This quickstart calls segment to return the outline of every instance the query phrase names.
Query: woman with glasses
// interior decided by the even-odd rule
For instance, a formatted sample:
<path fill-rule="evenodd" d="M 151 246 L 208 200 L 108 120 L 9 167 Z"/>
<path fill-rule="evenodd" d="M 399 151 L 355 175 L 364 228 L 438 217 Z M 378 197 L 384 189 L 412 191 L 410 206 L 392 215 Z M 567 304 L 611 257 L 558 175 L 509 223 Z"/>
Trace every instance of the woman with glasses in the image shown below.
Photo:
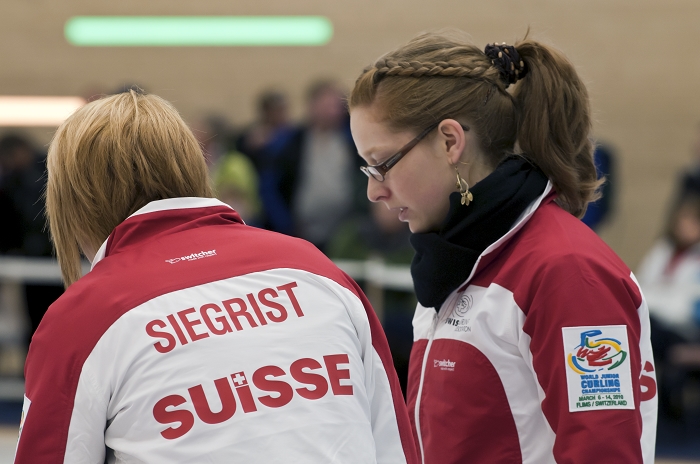
<path fill-rule="evenodd" d="M 591 125 L 588 92 L 573 66 L 559 51 L 526 38 L 514 46 L 494 44 L 482 50 L 459 39 L 428 32 L 380 58 L 360 74 L 350 97 L 351 129 L 368 178 L 368 199 L 383 203 L 409 225 L 416 254 L 411 268 L 419 304 L 414 317 L 414 344 L 409 372 L 408 403 L 416 444 L 424 463 L 558 462 L 585 463 L 601 459 L 612 462 L 653 462 L 656 419 L 656 387 L 646 304 L 630 269 L 580 219 L 599 189 L 589 137 Z"/>

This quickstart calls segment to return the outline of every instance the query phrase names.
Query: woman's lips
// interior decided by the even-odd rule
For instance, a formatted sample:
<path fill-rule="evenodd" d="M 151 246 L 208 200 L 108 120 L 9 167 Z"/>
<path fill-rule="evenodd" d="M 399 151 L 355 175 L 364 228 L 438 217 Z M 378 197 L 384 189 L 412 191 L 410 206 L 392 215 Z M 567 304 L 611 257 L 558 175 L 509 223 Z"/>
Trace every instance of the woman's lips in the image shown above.
<path fill-rule="evenodd" d="M 400 221 L 406 222 L 407 221 L 407 217 L 406 219 L 408 209 L 401 207 L 403 208 L 399 208 L 399 213 L 398 217 Z"/>

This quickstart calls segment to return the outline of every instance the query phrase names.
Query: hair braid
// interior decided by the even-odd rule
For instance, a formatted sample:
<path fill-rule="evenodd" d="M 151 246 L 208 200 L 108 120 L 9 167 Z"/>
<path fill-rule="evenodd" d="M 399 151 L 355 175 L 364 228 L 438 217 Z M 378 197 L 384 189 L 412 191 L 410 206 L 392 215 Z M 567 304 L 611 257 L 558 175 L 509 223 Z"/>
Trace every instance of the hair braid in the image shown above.
<path fill-rule="evenodd" d="M 507 92 L 499 71 L 482 50 L 472 45 L 444 36 L 429 33 L 417 37 L 406 45 L 381 57 L 365 69 L 358 78 L 349 100 L 350 108 L 366 105 L 376 104 L 382 113 L 381 117 L 393 128 L 402 130 L 409 129 L 418 132 L 442 119 L 455 118 L 469 123 L 474 132 L 479 134 L 479 142 L 489 157 L 488 162 L 495 167 L 506 154 L 512 152 L 516 135 L 516 108 L 511 94 Z"/>
<path fill-rule="evenodd" d="M 399 61 L 381 58 L 373 65 L 376 70 L 374 79 L 386 76 L 417 77 L 427 76 L 464 77 L 485 80 L 484 75 L 487 68 L 483 66 L 470 67 L 460 63 L 443 61 L 437 61 L 433 62 L 425 61 Z"/>

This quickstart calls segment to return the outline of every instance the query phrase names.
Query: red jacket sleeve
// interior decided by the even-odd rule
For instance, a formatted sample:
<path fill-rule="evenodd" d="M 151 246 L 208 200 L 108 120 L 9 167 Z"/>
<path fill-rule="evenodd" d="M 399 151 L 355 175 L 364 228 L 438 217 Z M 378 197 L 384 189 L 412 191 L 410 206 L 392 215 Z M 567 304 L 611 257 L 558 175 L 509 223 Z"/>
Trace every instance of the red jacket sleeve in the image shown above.
<path fill-rule="evenodd" d="M 583 463 L 594 462 L 604 455 L 609 462 L 643 462 L 641 443 L 643 425 L 640 410 L 641 387 L 640 380 L 642 362 L 640 345 L 649 341 L 641 339 L 640 307 L 643 298 L 628 271 L 573 255 L 551 261 L 536 279 L 523 307 L 527 309 L 523 331 L 531 337 L 530 348 L 534 373 L 544 393 L 542 410 L 556 436 L 553 452 L 557 463 Z"/>

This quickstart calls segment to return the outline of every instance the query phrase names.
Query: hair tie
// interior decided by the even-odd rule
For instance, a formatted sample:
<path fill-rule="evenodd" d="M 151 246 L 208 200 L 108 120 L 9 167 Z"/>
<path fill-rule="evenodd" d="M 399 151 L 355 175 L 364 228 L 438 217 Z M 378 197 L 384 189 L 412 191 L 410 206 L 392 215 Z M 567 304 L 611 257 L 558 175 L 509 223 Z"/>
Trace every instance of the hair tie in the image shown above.
<path fill-rule="evenodd" d="M 492 63 L 499 71 L 501 78 L 505 83 L 506 88 L 511 84 L 513 84 L 527 75 L 528 69 L 525 63 L 520 57 L 515 47 L 504 43 L 500 44 L 493 43 L 486 46 L 484 52 L 487 57 L 491 59 Z"/>

